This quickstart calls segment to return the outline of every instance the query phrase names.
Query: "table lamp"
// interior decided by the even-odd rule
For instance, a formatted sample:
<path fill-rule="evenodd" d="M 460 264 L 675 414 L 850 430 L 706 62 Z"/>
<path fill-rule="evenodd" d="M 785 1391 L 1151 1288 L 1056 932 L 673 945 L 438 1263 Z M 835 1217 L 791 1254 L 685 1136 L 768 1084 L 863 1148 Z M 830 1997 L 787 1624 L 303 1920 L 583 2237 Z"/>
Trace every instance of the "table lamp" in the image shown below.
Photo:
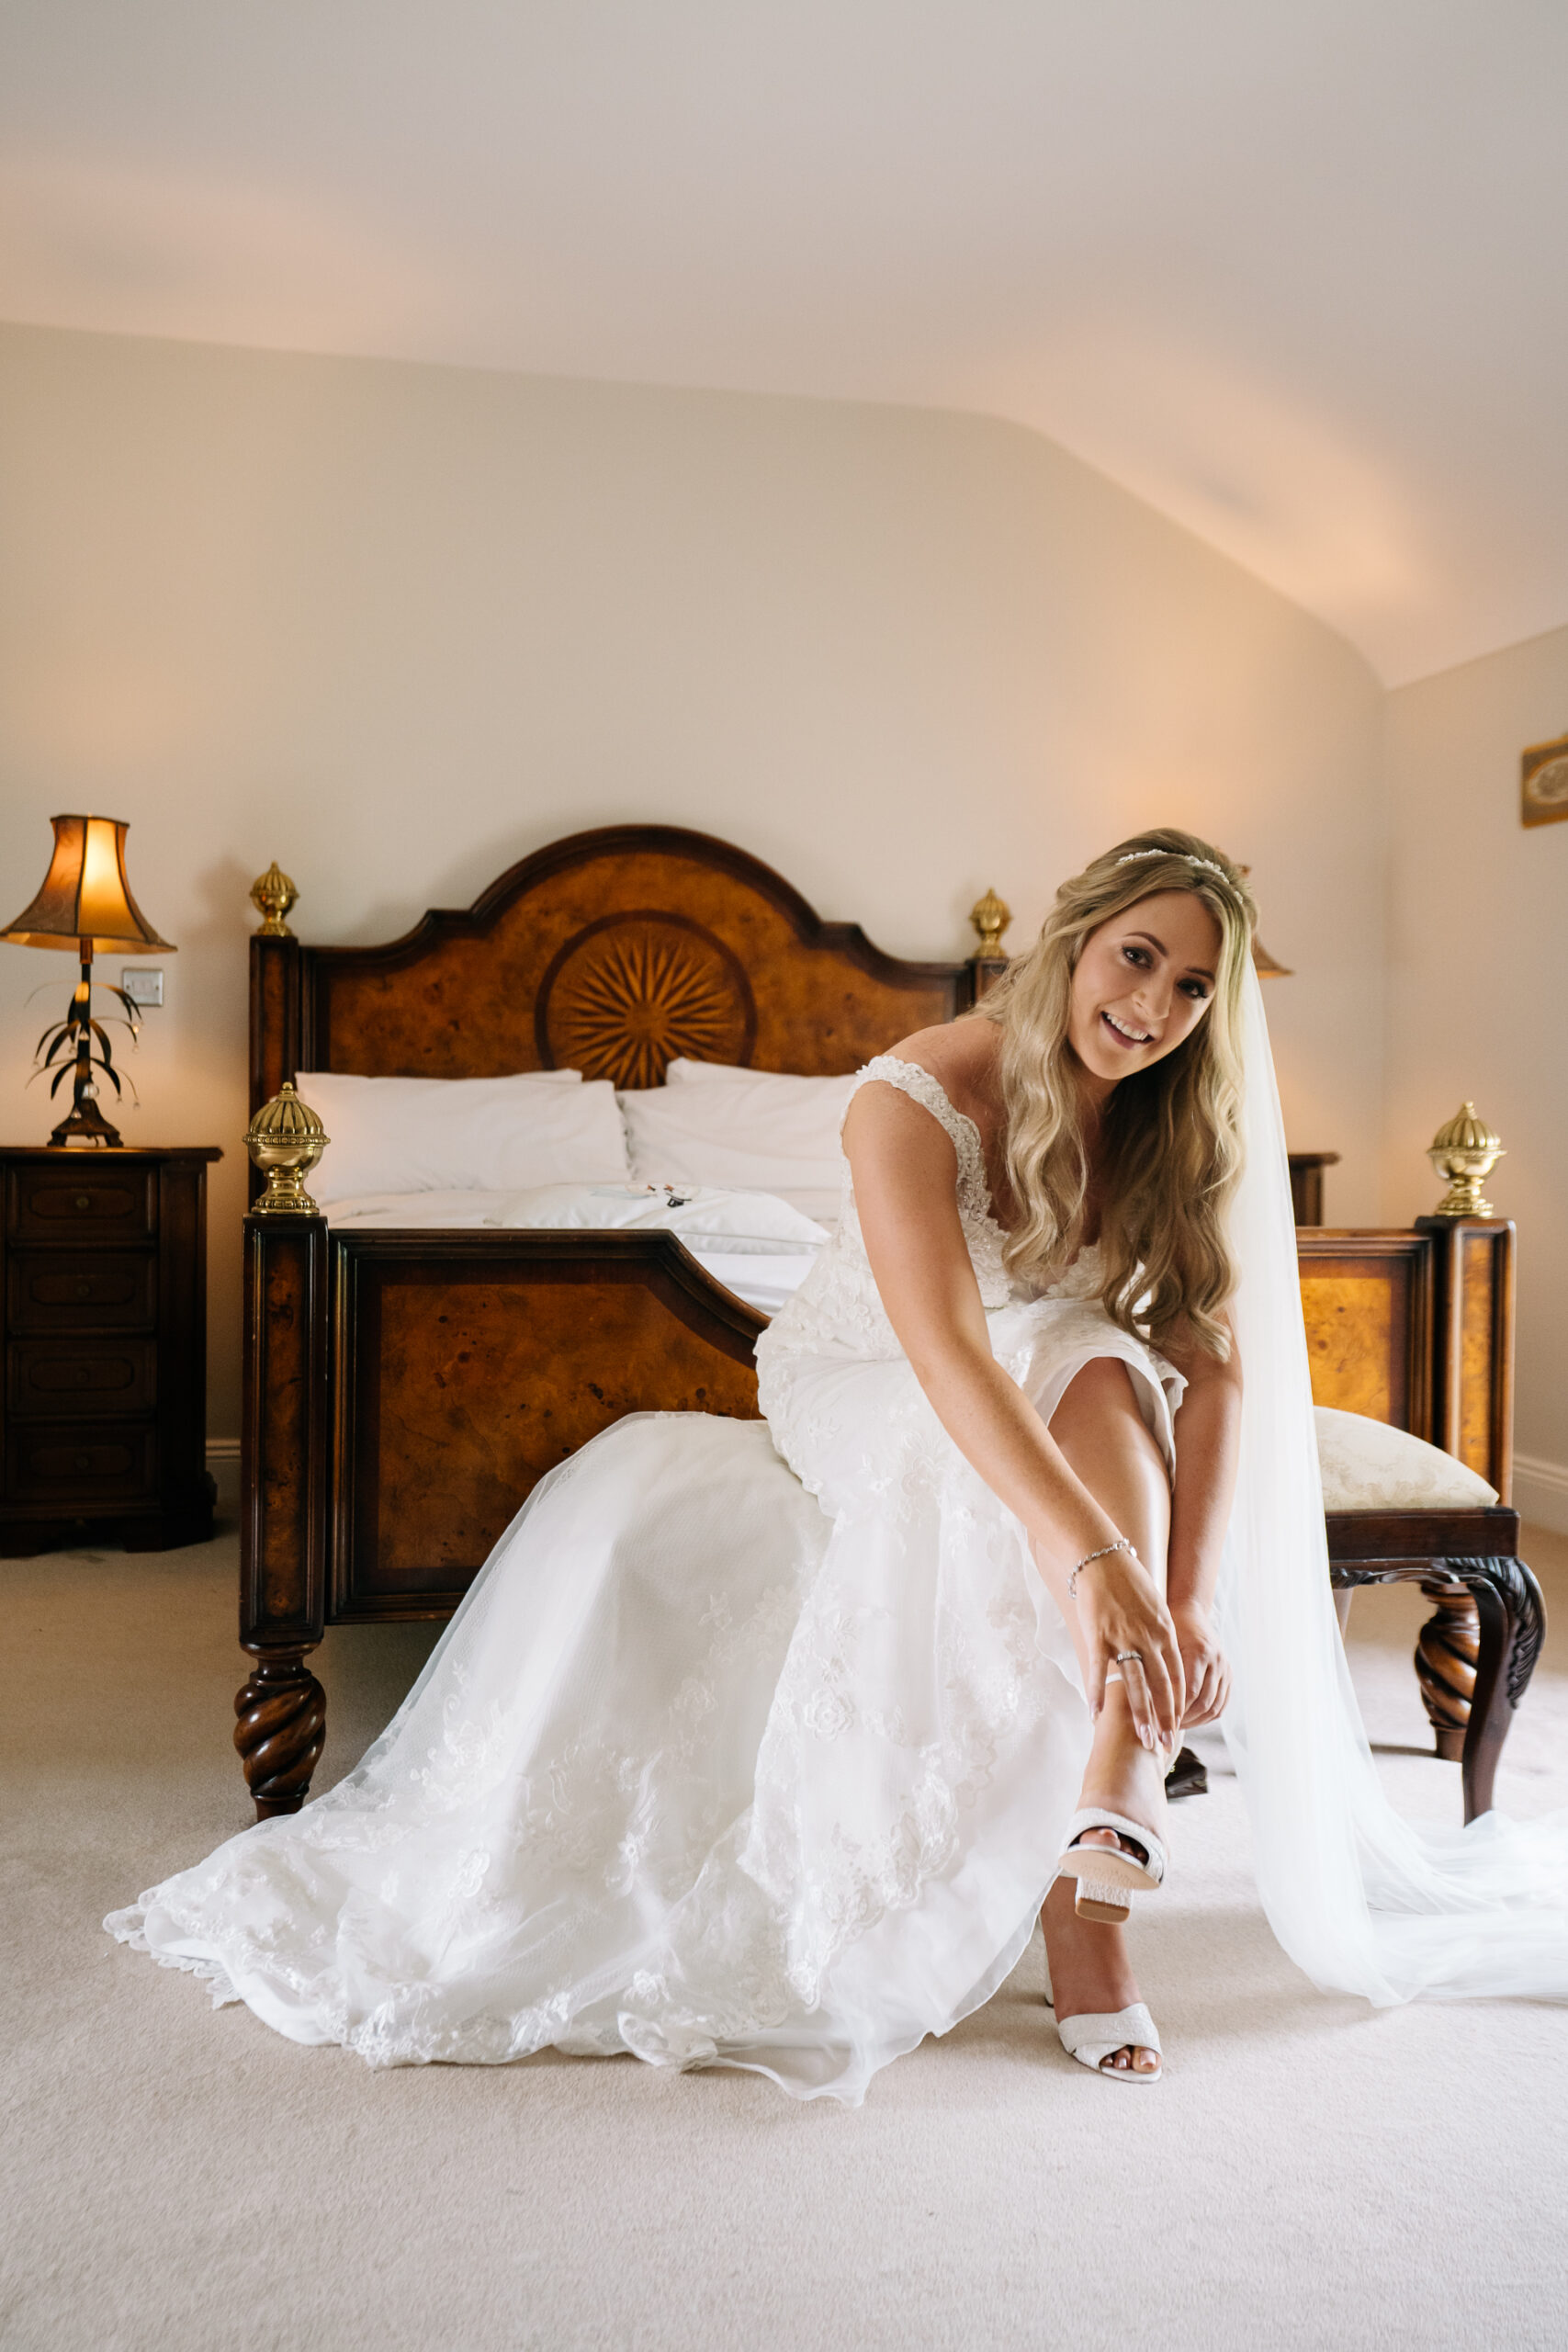
<path fill-rule="evenodd" d="M 96 816 L 64 815 L 53 817 L 54 848 L 48 873 L 36 898 L 0 935 L 14 944 L 79 953 L 80 975 L 65 1020 L 46 1031 L 35 1056 L 40 1072 L 61 1060 L 51 1089 L 51 1099 L 73 1070 L 73 1109 L 51 1132 L 51 1146 L 119 1147 L 123 1138 L 98 1109 L 95 1067 L 109 1079 L 118 1097 L 121 1088 L 107 1031 L 92 1012 L 92 963 L 96 952 L 175 951 L 144 919 L 130 892 L 123 862 L 127 822 Z M 121 989 L 110 987 L 134 1038 L 139 1026 L 138 1010 Z"/>

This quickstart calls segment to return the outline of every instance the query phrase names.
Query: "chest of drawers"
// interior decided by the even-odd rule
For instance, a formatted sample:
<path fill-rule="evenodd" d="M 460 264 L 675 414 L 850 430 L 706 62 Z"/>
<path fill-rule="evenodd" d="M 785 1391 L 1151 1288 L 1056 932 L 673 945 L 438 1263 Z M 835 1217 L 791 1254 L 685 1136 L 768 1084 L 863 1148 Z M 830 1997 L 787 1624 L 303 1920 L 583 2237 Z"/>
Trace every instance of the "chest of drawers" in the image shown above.
<path fill-rule="evenodd" d="M 206 1170 L 222 1154 L 215 1148 L 78 1152 L 0 1146 L 0 1307 L 4 1319 L 3 1373 L 0 1376 L 0 1555 L 29 1554 L 66 1544 L 118 1543 L 130 1549 L 162 1549 L 207 1539 L 212 1532 L 212 1485 L 205 1466 L 206 1281 Z"/>

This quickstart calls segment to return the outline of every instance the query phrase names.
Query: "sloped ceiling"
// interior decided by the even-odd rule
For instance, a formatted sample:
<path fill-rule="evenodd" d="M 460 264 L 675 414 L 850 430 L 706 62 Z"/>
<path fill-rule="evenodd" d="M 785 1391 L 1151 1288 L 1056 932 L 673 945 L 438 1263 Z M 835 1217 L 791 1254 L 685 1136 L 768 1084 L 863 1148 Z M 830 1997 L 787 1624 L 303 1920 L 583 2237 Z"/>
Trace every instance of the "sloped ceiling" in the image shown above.
<path fill-rule="evenodd" d="M 0 317 L 24 322 L 577 376 L 941 405 L 996 414 L 1038 428 L 1213 543 L 1346 634 L 1393 684 L 1568 621 L 1568 195 L 1562 162 L 1568 14 L 1561 0 L 7 0 L 0 15 Z"/>

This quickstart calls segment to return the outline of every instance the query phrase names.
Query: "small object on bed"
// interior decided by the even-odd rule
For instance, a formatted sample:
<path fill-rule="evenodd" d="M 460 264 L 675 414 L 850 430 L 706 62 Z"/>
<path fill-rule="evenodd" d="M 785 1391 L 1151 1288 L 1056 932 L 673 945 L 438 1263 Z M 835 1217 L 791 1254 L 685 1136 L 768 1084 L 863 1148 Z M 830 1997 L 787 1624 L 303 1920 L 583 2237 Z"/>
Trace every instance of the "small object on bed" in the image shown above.
<path fill-rule="evenodd" d="M 318 1162 L 329 1139 L 319 1114 L 299 1098 L 292 1082 L 286 1081 L 277 1094 L 256 1113 L 243 1140 L 254 1165 L 267 1177 L 265 1189 L 251 1206 L 253 1215 L 320 1216 L 321 1212 L 315 1199 L 304 1188 L 306 1176 Z"/>

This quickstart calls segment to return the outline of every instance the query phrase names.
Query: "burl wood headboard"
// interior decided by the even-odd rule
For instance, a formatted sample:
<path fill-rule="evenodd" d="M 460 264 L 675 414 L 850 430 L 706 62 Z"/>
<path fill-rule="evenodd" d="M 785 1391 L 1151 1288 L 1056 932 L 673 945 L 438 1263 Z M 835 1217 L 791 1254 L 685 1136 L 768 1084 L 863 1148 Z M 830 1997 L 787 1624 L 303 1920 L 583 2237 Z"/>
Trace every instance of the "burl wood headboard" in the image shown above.
<path fill-rule="evenodd" d="M 467 910 L 431 910 L 405 937 L 385 945 L 314 947 L 288 935 L 253 937 L 251 1086 L 253 1112 L 300 1069 L 451 1079 L 564 1066 L 632 1088 L 657 1084 L 674 1056 L 823 1075 L 846 1073 L 911 1029 L 949 1020 L 974 1001 L 976 965 L 901 961 L 876 949 L 857 924 L 823 922 L 790 883 L 749 854 L 694 830 L 626 824 L 583 832 L 550 845 L 508 869 Z"/>

